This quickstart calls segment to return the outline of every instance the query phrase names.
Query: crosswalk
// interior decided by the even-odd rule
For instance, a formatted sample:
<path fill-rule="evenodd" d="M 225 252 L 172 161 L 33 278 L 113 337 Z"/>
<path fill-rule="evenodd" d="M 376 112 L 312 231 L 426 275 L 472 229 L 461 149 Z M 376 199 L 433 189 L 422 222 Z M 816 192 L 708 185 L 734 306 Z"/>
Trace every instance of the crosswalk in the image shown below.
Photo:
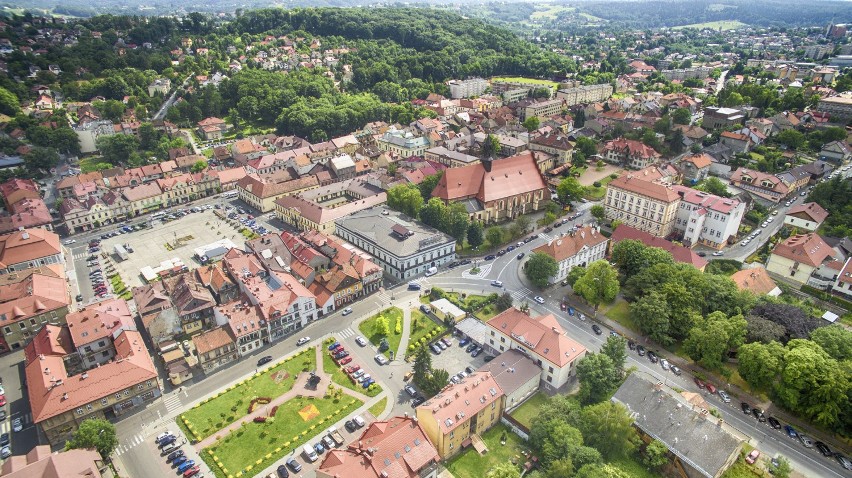
<path fill-rule="evenodd" d="M 12 433 L 12 428 L 11 421 L 15 418 L 20 418 L 25 429 L 33 424 L 32 417 L 32 413 L 27 413 L 26 415 L 14 416 L 9 417 L 7 420 L 3 420 L 0 424 L 0 433 Z"/>
<path fill-rule="evenodd" d="M 168 413 L 171 413 L 175 411 L 179 410 L 183 407 L 180 398 L 180 392 L 171 394 L 164 397 L 163 402 L 165 406 Z"/>
<path fill-rule="evenodd" d="M 132 437 L 127 440 L 127 442 L 119 444 L 119 446 L 115 449 L 114 454 L 117 456 L 119 456 L 142 443 L 144 441 L 144 437 L 138 433 Z"/>
<path fill-rule="evenodd" d="M 522 299 L 531 293 L 531 292 L 532 291 L 525 287 L 519 287 L 519 288 L 510 292 L 511 295 L 513 299 L 517 300 L 521 300 Z"/>
<path fill-rule="evenodd" d="M 373 295 L 373 297 L 377 298 L 380 302 L 390 302 L 391 298 L 391 294 L 387 291 L 386 290 L 382 290 Z"/>
<path fill-rule="evenodd" d="M 79 260 L 88 257 L 89 254 L 85 252 L 80 252 L 73 255 L 74 260 Z"/>
<path fill-rule="evenodd" d="M 550 242 L 560 235 L 559 234 L 553 235 L 548 234 L 541 232 L 538 236 L 548 242 Z"/>
<path fill-rule="evenodd" d="M 343 339 L 351 337 L 356 335 L 356 334 L 351 328 L 347 328 L 342 330 L 335 333 L 334 336 L 339 339 Z"/>

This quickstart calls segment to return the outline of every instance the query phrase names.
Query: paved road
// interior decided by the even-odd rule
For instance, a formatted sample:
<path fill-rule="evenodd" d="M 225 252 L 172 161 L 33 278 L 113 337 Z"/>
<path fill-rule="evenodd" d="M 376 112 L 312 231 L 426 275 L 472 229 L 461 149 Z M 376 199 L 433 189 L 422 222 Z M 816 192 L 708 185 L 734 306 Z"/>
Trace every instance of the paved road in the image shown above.
<path fill-rule="evenodd" d="M 174 103 L 179 89 L 186 87 L 193 74 L 192 72 L 182 83 L 180 87 L 175 88 L 169 97 L 163 104 L 156 114 L 152 118 L 152 120 L 159 120 L 163 119 L 166 115 L 168 110 Z"/>

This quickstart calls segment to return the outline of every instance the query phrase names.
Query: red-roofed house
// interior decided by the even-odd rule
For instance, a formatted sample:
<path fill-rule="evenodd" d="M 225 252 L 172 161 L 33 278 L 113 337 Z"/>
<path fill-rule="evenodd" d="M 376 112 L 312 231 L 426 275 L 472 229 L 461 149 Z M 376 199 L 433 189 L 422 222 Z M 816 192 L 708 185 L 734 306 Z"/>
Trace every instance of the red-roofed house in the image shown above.
<path fill-rule="evenodd" d="M 669 185 L 656 181 L 648 181 L 640 173 L 626 173 L 607 184 L 605 200 L 605 209 L 606 217 L 612 220 L 617 220 L 632 227 L 648 232 L 656 236 L 665 237 L 673 232 L 678 208 L 681 198 L 679 194 Z"/>
<path fill-rule="evenodd" d="M 660 160 L 661 155 L 652 148 L 638 141 L 620 138 L 615 140 L 609 141 L 603 146 L 601 153 L 605 160 L 611 163 L 622 165 L 636 169 L 642 169 L 656 163 Z"/>
<path fill-rule="evenodd" d="M 434 446 L 441 458 L 445 459 L 454 455 L 476 440 L 482 440 L 478 437 L 500 421 L 505 404 L 505 395 L 495 379 L 489 372 L 474 372 L 457 384 L 449 384 L 443 390 L 416 409 L 416 415 L 420 426 Z"/>
<path fill-rule="evenodd" d="M 197 122 L 199 134 L 207 141 L 222 139 L 225 134 L 227 134 L 230 128 L 225 121 L 219 118 L 210 117 Z"/>
<path fill-rule="evenodd" d="M 754 195 L 774 202 L 778 202 L 789 194 L 790 190 L 789 185 L 776 176 L 771 174 L 745 168 L 738 168 L 731 177 L 730 183 L 735 186 L 745 190 Z"/>
<path fill-rule="evenodd" d="M 682 238 L 684 245 L 691 247 L 700 243 L 716 249 L 721 248 L 736 237 L 741 222 L 746 212 L 745 204 L 737 199 L 725 198 L 683 186 L 676 185 L 672 188 L 682 197 L 676 213 L 675 229 Z"/>
<path fill-rule="evenodd" d="M 432 197 L 438 197 L 447 204 L 458 202 L 462 203 L 470 215 L 471 219 L 486 223 L 515 219 L 520 215 L 537 211 L 543 201 L 550 198 L 546 182 L 539 170 L 532 152 L 525 152 L 516 156 L 490 161 L 484 160 L 480 163 L 446 170 L 432 193 Z"/>
<path fill-rule="evenodd" d="M 349 444 L 345 449 L 334 449 L 329 451 L 316 471 L 317 478 L 434 478 L 437 474 L 440 457 L 437 451 L 430 441 L 416 418 L 407 417 L 393 417 L 386 421 L 377 421 L 370 424 L 358 439 Z"/>
<path fill-rule="evenodd" d="M 837 277 L 833 286 L 833 290 L 843 294 L 848 297 L 852 297 L 852 257 L 849 257 Z"/>
<path fill-rule="evenodd" d="M 58 325 L 64 324 L 71 301 L 70 294 L 65 279 L 55 274 L 16 272 L 19 278 L 12 275 L 4 276 L 0 289 L 0 329 L 3 339 L 0 345 L 0 352 L 19 349 L 27 344 L 32 337 L 47 323 Z"/>
<path fill-rule="evenodd" d="M 551 391 L 563 387 L 574 373 L 577 362 L 585 356 L 587 351 L 583 345 L 567 336 L 565 331 L 552 314 L 536 317 L 532 317 L 513 307 L 488 320 L 488 335 L 485 347 L 496 355 L 510 349 L 520 349 L 542 368 L 541 383 Z"/>
<path fill-rule="evenodd" d="M 122 330 L 118 335 L 107 338 L 113 342 L 116 353 L 115 361 L 72 376 L 65 366 L 65 356 L 58 354 L 51 355 L 35 353 L 35 342 L 44 340 L 43 335 L 51 334 L 54 328 L 44 327 L 25 351 L 26 360 L 25 371 L 28 394 L 33 420 L 52 446 L 62 446 L 71 436 L 83 420 L 94 418 L 106 418 L 121 415 L 151 402 L 161 395 L 156 369 L 148 352 L 140 333 L 134 330 Z"/>
<path fill-rule="evenodd" d="M 784 223 L 797 228 L 805 229 L 811 231 L 816 231 L 830 214 L 816 202 L 811 202 L 794 206 L 787 212 L 784 218 Z"/>
<path fill-rule="evenodd" d="M 694 183 L 698 183 L 707 177 L 712 163 L 712 159 L 707 153 L 700 153 L 690 155 L 684 158 L 680 164 L 683 174 L 684 179 L 690 180 Z"/>
<path fill-rule="evenodd" d="M 75 449 L 54 453 L 53 454 L 49 445 L 38 445 L 33 448 L 25 455 L 14 455 L 5 460 L 0 471 L 0 476 L 7 478 L 112 478 L 114 475 L 108 464 L 104 461 L 99 453 L 92 449 Z"/>
<path fill-rule="evenodd" d="M 108 363 L 116 356 L 116 350 L 111 337 L 123 330 L 136 330 L 135 322 L 126 301 L 122 299 L 106 299 L 83 308 L 66 316 L 66 323 L 80 360 L 81 371 Z"/>
<path fill-rule="evenodd" d="M 767 270 L 791 280 L 805 284 L 816 269 L 820 267 L 826 260 L 836 257 L 838 253 L 817 234 L 813 233 L 792 236 L 776 245 L 771 254 L 767 263 Z"/>
<path fill-rule="evenodd" d="M 779 296 L 782 292 L 780 289 L 769 275 L 766 269 L 762 267 L 757 267 L 749 269 L 745 269 L 738 271 L 730 276 L 740 290 L 747 290 L 759 295 Z"/>
<path fill-rule="evenodd" d="M 598 229 L 589 226 L 585 226 L 571 232 L 566 236 L 550 240 L 549 242 L 534 249 L 532 252 L 543 253 L 553 258 L 558 263 L 559 267 L 556 275 L 551 278 L 552 283 L 558 282 L 566 278 L 571 269 L 577 266 L 585 267 L 597 260 L 603 259 L 606 255 L 608 239 L 600 233 Z"/>
<path fill-rule="evenodd" d="M 741 133 L 725 131 L 721 133 L 719 143 L 728 147 L 735 153 L 746 153 L 755 145 L 750 136 Z"/>

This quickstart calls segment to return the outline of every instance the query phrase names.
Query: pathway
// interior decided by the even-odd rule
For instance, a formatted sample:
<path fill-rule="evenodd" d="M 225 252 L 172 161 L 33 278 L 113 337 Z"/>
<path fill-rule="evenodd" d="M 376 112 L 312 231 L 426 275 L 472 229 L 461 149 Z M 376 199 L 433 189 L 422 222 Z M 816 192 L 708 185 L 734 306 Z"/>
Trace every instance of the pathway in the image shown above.
<path fill-rule="evenodd" d="M 243 424 L 252 422 L 256 416 L 267 415 L 267 409 L 276 406 L 278 406 L 298 396 L 307 397 L 322 398 L 325 394 L 331 382 L 331 375 L 322 371 L 322 357 L 321 346 L 315 348 L 317 363 L 317 374 L 322 378 L 314 390 L 306 387 L 310 372 L 300 372 L 296 379 L 292 389 L 275 398 L 267 405 L 260 406 L 253 412 L 244 416 L 238 420 L 223 428 L 213 433 L 206 438 L 194 444 L 194 448 L 200 453 L 203 449 L 213 445 L 220 438 L 224 437 L 243 426 Z M 362 400 L 366 398 L 356 392 L 352 392 L 358 394 L 353 396 Z M 304 384 L 303 388 L 297 389 L 298 384 Z M 340 387 L 345 391 L 346 387 Z"/>
<path fill-rule="evenodd" d="M 403 318 L 402 316 L 403 324 L 402 333 L 398 348 L 394 355 L 395 360 L 400 360 L 400 357 L 404 358 L 406 353 L 411 330 L 410 324 L 411 320 L 411 308 L 416 306 L 413 301 L 409 301 L 408 306 L 402 306 Z"/>

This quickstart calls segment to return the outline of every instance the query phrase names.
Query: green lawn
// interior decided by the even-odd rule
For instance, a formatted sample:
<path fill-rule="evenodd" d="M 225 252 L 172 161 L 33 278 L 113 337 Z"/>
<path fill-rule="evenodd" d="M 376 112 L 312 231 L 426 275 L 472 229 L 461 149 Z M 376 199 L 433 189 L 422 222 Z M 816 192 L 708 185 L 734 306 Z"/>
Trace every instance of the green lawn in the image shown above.
<path fill-rule="evenodd" d="M 504 82 L 513 83 L 532 84 L 545 86 L 549 86 L 553 88 L 558 88 L 558 83 L 553 81 L 548 80 L 540 79 L 517 77 L 496 77 L 492 78 L 492 82 Z"/>
<path fill-rule="evenodd" d="M 475 313 L 476 317 L 483 321 L 486 321 L 497 315 L 499 313 L 494 304 L 490 304 Z"/>
<path fill-rule="evenodd" d="M 606 185 L 614 179 L 610 176 L 607 176 L 599 181 L 601 185 L 600 187 L 596 187 L 593 185 L 585 187 L 585 193 L 584 198 L 595 201 L 600 200 L 604 197 L 606 190 Z"/>
<path fill-rule="evenodd" d="M 449 461 L 446 465 L 448 470 L 457 478 L 481 478 L 495 465 L 509 461 L 513 461 L 520 466 L 526 459 L 521 452 L 527 448 L 526 443 L 502 424 L 498 424 L 486 432 L 482 436 L 488 448 L 488 452 L 484 455 L 480 455 L 474 448 L 470 447 Z M 505 431 L 506 437 L 506 445 L 501 445 L 500 440 L 501 436 Z"/>
<path fill-rule="evenodd" d="M 366 395 L 370 397 L 374 397 L 380 393 L 382 389 L 377 383 L 372 385 L 368 390 L 363 389 L 361 386 L 349 379 L 348 375 L 336 364 L 327 350 L 323 350 L 323 370 L 327 373 L 331 374 L 332 378 L 332 382 L 342 386 Z"/>
<path fill-rule="evenodd" d="M 274 461 L 296 450 L 342 417 L 360 407 L 364 403 L 347 395 L 343 395 L 341 399 L 318 399 L 298 397 L 286 402 L 279 407 L 272 423 L 248 423 L 236 431 L 221 439 L 213 446 L 202 451 L 202 457 L 218 477 L 234 475 L 241 471 L 248 476 L 255 475 L 250 469 L 262 469 Z M 227 474 L 215 463 L 217 458 L 226 470 Z M 313 412 L 313 416 L 305 416 L 305 412 Z M 312 405 L 316 410 L 310 410 Z"/>
<path fill-rule="evenodd" d="M 242 383 L 232 386 L 226 391 L 192 408 L 180 416 L 191 424 L 196 436 L 200 440 L 205 438 L 247 414 L 249 405 L 252 397 L 266 397 L 274 399 L 290 390 L 294 385 L 296 376 L 302 371 L 310 371 L 316 369 L 316 363 L 314 349 L 307 349 L 306 351 L 289 359 Z M 286 377 L 277 376 L 279 371 L 286 371 Z"/>
<path fill-rule="evenodd" d="M 538 392 L 528 399 L 521 405 L 510 413 L 511 416 L 520 423 L 530 429 L 532 424 L 532 420 L 539 414 L 540 407 L 547 402 L 548 398 L 543 392 Z"/>
<path fill-rule="evenodd" d="M 387 396 L 369 408 L 369 412 L 375 417 L 376 417 L 383 412 L 386 406 L 387 402 Z"/>
<path fill-rule="evenodd" d="M 363 335 L 375 345 L 379 345 L 383 336 L 375 332 L 375 325 L 378 318 L 383 315 L 388 319 L 390 334 L 386 337 L 390 347 L 384 354 L 389 357 L 389 352 L 393 351 L 395 355 L 398 350 L 401 337 L 401 327 L 400 333 L 396 333 L 396 326 L 397 322 L 402 323 L 403 314 L 401 309 L 394 307 L 383 310 L 383 311 L 364 321 L 359 325 L 359 329 Z"/>
<path fill-rule="evenodd" d="M 421 312 L 419 309 L 411 309 L 411 329 L 408 343 L 406 346 L 406 353 L 410 353 L 409 344 L 416 344 L 431 331 L 438 328 L 441 332 L 447 328 L 443 324 L 439 324 L 434 321 Z"/>
<path fill-rule="evenodd" d="M 730 30 L 742 28 L 748 26 L 747 24 L 737 21 L 714 21 L 710 22 L 698 23 L 673 27 L 672 29 L 694 28 L 699 29 L 704 28 L 708 28 L 716 30 L 720 29 L 725 30 Z"/>
<path fill-rule="evenodd" d="M 626 473 L 624 475 L 634 478 L 658 478 L 659 474 L 654 473 L 650 471 L 642 464 L 634 458 L 623 458 L 609 463 Z"/>
<path fill-rule="evenodd" d="M 618 299 L 615 303 L 603 312 L 607 317 L 617 322 L 621 325 L 636 333 L 640 333 L 638 327 L 630 316 L 629 305 L 624 299 Z"/>

